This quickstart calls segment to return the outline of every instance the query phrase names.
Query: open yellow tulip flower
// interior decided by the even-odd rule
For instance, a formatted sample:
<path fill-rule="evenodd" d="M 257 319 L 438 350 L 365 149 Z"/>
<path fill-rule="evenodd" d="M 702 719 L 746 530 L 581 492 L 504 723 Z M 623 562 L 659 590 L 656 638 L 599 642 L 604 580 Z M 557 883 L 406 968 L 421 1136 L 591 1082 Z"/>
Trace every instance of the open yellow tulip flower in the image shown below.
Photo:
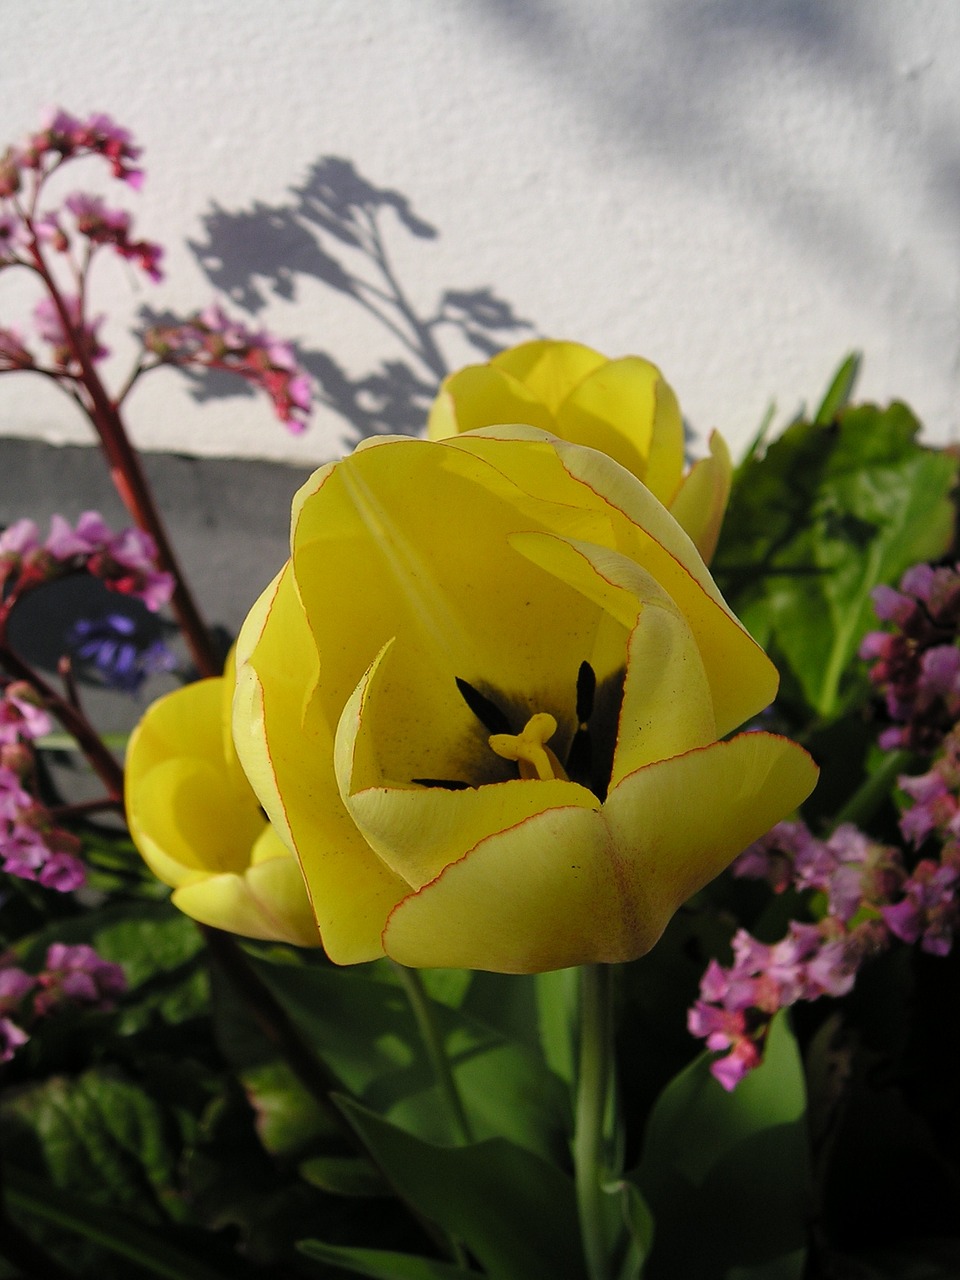
<path fill-rule="evenodd" d="M 316 947 L 320 940 L 297 862 L 269 824 L 239 764 L 229 730 L 235 671 L 231 660 L 226 677 L 203 680 L 170 693 L 150 706 L 132 735 L 127 750 L 125 801 L 130 832 L 142 856 L 159 879 L 174 887 L 172 902 L 188 915 L 205 924 L 250 937 Z"/>
<path fill-rule="evenodd" d="M 531 972 L 638 957 L 653 945 L 678 906 L 809 794 L 817 769 L 799 746 L 766 732 L 729 733 L 769 704 L 777 687 L 777 671 L 725 605 L 692 541 L 652 492 L 604 453 L 557 439 L 531 427 L 458 434 L 442 442 L 380 437 L 314 474 L 294 500 L 291 558 L 252 610 L 238 639 L 234 737 L 242 765 L 278 834 L 300 862 L 325 950 L 339 964 L 388 955 L 406 965 Z"/>
<path fill-rule="evenodd" d="M 718 432 L 711 433 L 708 456 L 696 462 L 684 477 L 684 427 L 676 396 L 655 365 L 636 355 L 610 360 L 583 344 L 537 339 L 498 353 L 486 364 L 466 367 L 445 378 L 428 417 L 428 436 L 437 441 L 462 432 L 504 424 L 525 424 L 541 428 L 571 442 L 602 450 L 633 473 L 669 508 L 708 564 L 716 548 L 730 490 L 732 465 L 727 446 Z"/>

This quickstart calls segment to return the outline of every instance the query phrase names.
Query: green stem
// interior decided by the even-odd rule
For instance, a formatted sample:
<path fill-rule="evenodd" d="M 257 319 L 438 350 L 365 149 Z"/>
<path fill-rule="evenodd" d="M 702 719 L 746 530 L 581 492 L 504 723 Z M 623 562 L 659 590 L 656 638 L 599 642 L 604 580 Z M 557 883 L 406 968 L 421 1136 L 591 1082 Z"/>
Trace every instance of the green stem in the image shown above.
<path fill-rule="evenodd" d="M 445 1100 L 452 1126 L 459 1140 L 466 1144 L 472 1143 L 474 1138 L 443 1042 L 434 1012 L 433 1003 L 428 996 L 419 972 L 395 963 L 395 968 L 402 982 L 441 1092 Z"/>
<path fill-rule="evenodd" d="M 899 774 L 906 772 L 913 758 L 913 753 L 906 750 L 899 750 L 890 753 L 874 773 L 867 778 L 842 808 L 835 821 L 836 826 L 846 823 L 861 825 L 871 817 L 881 803 L 889 797 L 891 785 Z"/>
<path fill-rule="evenodd" d="M 580 1044 L 573 1149 L 577 1201 L 584 1252 L 589 1280 L 610 1280 L 604 1185 L 614 1172 L 606 1167 L 604 1132 L 613 1079 L 613 1054 L 612 967 L 605 965 L 588 965 L 581 968 Z"/>

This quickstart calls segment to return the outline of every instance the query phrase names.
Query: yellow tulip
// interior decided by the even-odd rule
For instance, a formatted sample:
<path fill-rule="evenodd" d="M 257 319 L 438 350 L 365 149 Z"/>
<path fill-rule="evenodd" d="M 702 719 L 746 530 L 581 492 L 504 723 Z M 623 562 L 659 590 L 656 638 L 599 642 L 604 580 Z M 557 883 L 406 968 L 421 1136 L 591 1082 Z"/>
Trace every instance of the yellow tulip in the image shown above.
<path fill-rule="evenodd" d="M 528 972 L 635 958 L 652 946 L 677 907 L 811 792 L 817 771 L 805 751 L 764 731 L 725 737 L 772 701 L 778 683 L 774 667 L 729 611 L 691 541 L 651 492 L 604 454 L 518 426 L 455 436 L 441 442 L 386 437 L 365 442 L 351 457 L 318 470 L 294 499 L 291 558 L 255 606 L 238 639 L 234 737 L 242 765 L 279 835 L 300 861 L 324 946 L 335 963 L 353 963 L 387 954 L 403 964 Z"/>
<path fill-rule="evenodd" d="M 171 900 L 185 913 L 202 923 L 250 937 L 317 947 L 319 937 L 297 861 L 269 825 L 237 759 L 229 728 L 235 669 L 231 659 L 226 677 L 203 680 L 172 692 L 151 705 L 130 738 L 126 762 L 126 809 L 131 836 L 156 877 L 175 888 Z"/>
<path fill-rule="evenodd" d="M 711 433 L 708 457 L 698 461 L 684 477 L 684 426 L 675 394 L 656 366 L 637 355 L 610 360 L 582 344 L 538 339 L 496 354 L 487 364 L 466 367 L 445 378 L 428 418 L 428 438 L 438 441 L 474 429 L 505 424 L 525 424 L 541 428 L 571 442 L 602 450 L 637 476 L 672 513 L 697 546 L 705 561 L 710 562 L 717 543 L 730 490 L 732 464 L 725 442 L 718 432 Z"/>

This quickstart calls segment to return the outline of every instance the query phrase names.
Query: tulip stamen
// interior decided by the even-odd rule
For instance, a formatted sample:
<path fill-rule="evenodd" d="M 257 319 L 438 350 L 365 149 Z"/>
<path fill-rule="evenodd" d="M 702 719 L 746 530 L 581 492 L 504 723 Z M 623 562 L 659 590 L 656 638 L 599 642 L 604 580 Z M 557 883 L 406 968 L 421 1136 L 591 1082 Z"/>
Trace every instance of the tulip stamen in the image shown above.
<path fill-rule="evenodd" d="M 593 751 L 589 723 L 593 713 L 597 682 L 594 670 L 588 661 L 580 663 L 576 685 L 576 715 L 578 727 L 570 746 L 567 756 L 566 766 L 568 774 L 575 779 L 590 779 L 592 772 Z"/>
<path fill-rule="evenodd" d="M 554 753 L 546 744 L 557 730 L 557 721 L 550 713 L 540 712 L 531 717 L 520 734 L 514 735 L 505 733 L 490 735 L 489 742 L 491 749 L 502 758 L 517 762 L 521 779 L 558 780 L 569 781 L 567 774 Z"/>
<path fill-rule="evenodd" d="M 500 735 L 509 734 L 511 727 L 510 722 L 504 712 L 490 699 L 464 679 L 456 676 L 455 681 L 461 696 L 468 707 L 490 734 Z"/>

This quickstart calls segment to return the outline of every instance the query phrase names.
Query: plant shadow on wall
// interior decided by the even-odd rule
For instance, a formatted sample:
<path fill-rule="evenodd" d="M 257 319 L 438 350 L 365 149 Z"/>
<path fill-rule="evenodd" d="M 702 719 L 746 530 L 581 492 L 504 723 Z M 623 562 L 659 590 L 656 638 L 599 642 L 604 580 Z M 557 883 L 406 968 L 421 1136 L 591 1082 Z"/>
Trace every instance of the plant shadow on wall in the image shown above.
<path fill-rule="evenodd" d="M 317 346 L 295 346 L 297 359 L 317 382 L 318 399 L 348 425 L 342 442 L 347 447 L 368 436 L 387 433 L 414 434 L 421 430 L 441 380 L 474 351 L 482 359 L 535 333 L 490 286 L 444 289 L 429 313 L 418 308 L 394 267 L 395 247 L 402 236 L 425 241 L 438 239 L 438 230 L 418 215 L 405 195 L 369 182 L 347 159 L 325 155 L 312 166 L 303 184 L 290 188 L 290 200 L 273 205 L 256 202 L 251 209 L 230 212 L 216 205 L 204 218 L 205 238 L 190 245 L 212 284 L 253 317 L 265 310 L 271 296 L 295 301 L 301 282 L 313 279 L 355 304 L 390 336 L 398 355 L 354 377 L 330 351 Z M 191 369 L 192 393 L 199 402 L 244 390 L 235 379 Z M 164 317 L 144 307 L 140 319 L 148 325 L 163 321 Z M 447 351 L 456 351 L 459 358 L 449 362 Z"/>

